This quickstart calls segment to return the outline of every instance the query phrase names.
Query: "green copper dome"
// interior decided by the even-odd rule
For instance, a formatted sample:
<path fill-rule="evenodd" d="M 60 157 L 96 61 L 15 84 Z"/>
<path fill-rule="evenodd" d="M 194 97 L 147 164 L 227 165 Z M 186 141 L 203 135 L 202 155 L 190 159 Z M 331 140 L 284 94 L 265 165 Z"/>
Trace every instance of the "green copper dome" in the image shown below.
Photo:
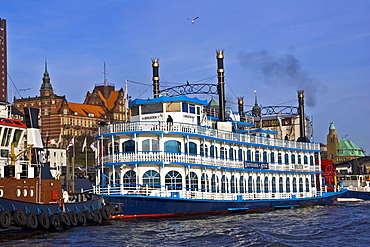
<path fill-rule="evenodd" d="M 337 156 L 358 157 L 364 157 L 364 154 L 362 150 L 355 144 L 351 141 L 347 139 L 342 139 L 338 144 L 337 152 Z"/>
<path fill-rule="evenodd" d="M 335 130 L 334 122 L 331 122 L 329 128 L 329 130 Z"/>

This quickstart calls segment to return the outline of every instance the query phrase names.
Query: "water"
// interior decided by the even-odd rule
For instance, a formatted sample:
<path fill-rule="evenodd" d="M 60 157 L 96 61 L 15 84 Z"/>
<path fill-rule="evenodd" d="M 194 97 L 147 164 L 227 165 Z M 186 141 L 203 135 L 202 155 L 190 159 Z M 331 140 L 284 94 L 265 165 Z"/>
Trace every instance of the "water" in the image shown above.
<path fill-rule="evenodd" d="M 92 227 L 77 227 L 63 232 L 29 236 L 25 239 L 8 241 L 1 243 L 2 246 L 132 246 L 368 246 L 370 242 L 370 202 L 366 203 L 339 203 L 328 206 L 318 206 L 309 208 L 276 210 L 259 213 L 201 217 L 154 220 L 133 220 L 129 221 L 115 220 L 108 225 Z"/>

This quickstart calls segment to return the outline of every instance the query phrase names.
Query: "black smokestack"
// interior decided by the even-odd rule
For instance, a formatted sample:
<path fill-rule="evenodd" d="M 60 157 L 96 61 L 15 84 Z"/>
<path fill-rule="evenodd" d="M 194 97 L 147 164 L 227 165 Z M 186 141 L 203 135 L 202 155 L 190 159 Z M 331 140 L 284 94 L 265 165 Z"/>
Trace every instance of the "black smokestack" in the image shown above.
<path fill-rule="evenodd" d="M 224 78 L 224 68 L 223 61 L 224 57 L 223 50 L 218 50 L 216 51 L 217 55 L 216 57 L 217 59 L 217 63 L 218 67 L 217 71 L 218 75 L 218 84 L 219 104 L 219 121 L 224 122 L 225 120 L 225 96 L 224 83 L 225 85 Z"/>
<path fill-rule="evenodd" d="M 243 107 L 244 102 L 244 98 L 243 97 L 239 97 L 238 100 L 238 110 L 240 117 L 240 121 L 244 121 L 245 120 L 244 105 Z"/>
<path fill-rule="evenodd" d="M 299 111 L 300 130 L 300 136 L 297 141 L 302 142 L 310 142 L 308 138 L 306 137 L 305 132 L 305 122 L 304 105 L 304 91 L 302 90 L 303 91 L 298 91 L 298 95 Z"/>
<path fill-rule="evenodd" d="M 159 74 L 159 59 L 152 59 L 153 76 L 152 81 L 153 79 L 153 92 L 154 98 L 160 97 L 159 96 L 160 93 L 159 88 L 159 79 L 160 81 Z"/>

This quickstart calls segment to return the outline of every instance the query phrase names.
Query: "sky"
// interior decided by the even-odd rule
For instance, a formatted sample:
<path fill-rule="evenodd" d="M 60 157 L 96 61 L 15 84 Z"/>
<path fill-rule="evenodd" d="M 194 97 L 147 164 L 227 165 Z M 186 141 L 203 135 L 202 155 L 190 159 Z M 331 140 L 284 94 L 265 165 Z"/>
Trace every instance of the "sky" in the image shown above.
<path fill-rule="evenodd" d="M 58 95 L 65 95 L 69 102 L 82 103 L 88 91 L 92 91 L 95 85 L 103 83 L 105 78 L 118 89 L 124 88 L 127 80 L 130 98 L 152 98 L 152 75 L 151 58 L 159 59 L 159 69 L 161 88 L 189 83 L 217 83 L 217 71 L 216 50 L 224 50 L 225 83 L 227 106 L 237 111 L 237 97 L 244 97 L 245 110 L 249 110 L 254 104 L 254 90 L 258 96 L 258 103 L 262 106 L 297 106 L 297 90 L 305 90 L 305 113 L 313 120 L 314 142 L 326 143 L 330 123 L 334 122 L 339 139 L 347 138 L 365 150 L 366 154 L 370 154 L 370 1 L 331 0 L 323 1 L 282 1 L 190 0 L 186 1 L 174 0 L 149 1 L 139 0 L 84 0 L 40 0 L 18 1 L 0 0 L 0 18 L 7 20 L 8 72 L 11 79 L 8 83 L 9 102 L 14 98 L 38 96 L 46 60 L 54 92 Z M 104 75 L 104 62 L 107 66 Z M 194 17 L 200 17 L 192 23 Z"/>

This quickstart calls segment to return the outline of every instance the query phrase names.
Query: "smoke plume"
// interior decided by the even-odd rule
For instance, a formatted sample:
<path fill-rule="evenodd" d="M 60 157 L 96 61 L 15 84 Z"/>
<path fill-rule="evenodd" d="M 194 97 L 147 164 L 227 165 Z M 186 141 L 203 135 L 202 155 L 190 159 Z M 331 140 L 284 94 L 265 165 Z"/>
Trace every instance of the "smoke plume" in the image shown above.
<path fill-rule="evenodd" d="M 282 86 L 287 85 L 292 87 L 296 90 L 305 90 L 305 102 L 308 106 L 312 107 L 316 105 L 316 99 L 318 91 L 324 91 L 325 89 L 318 80 L 309 75 L 306 71 L 303 70 L 299 61 L 292 53 L 293 49 L 290 49 L 287 53 L 279 56 L 271 54 L 265 50 L 256 51 L 247 53 L 241 52 L 237 53 L 237 58 L 242 66 L 246 69 L 251 70 L 260 74 L 268 85 Z"/>

